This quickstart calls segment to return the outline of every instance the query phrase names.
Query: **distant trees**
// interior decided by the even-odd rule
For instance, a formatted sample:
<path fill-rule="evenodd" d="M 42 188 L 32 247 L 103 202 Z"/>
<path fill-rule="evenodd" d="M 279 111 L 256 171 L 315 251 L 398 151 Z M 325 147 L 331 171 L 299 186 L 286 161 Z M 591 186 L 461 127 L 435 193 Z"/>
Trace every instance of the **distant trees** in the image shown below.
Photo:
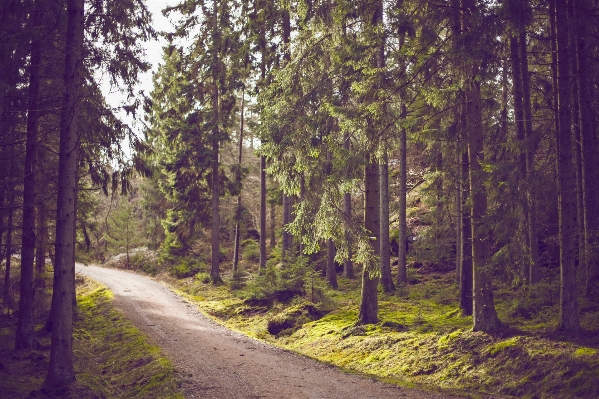
<path fill-rule="evenodd" d="M 576 331 L 576 258 L 583 264 L 586 300 L 596 302 L 594 216 L 596 188 L 592 153 L 597 151 L 597 80 L 597 29 L 589 21 L 599 13 L 597 6 L 585 0 L 484 2 L 473 0 L 452 0 L 439 3 L 406 0 L 401 2 L 291 2 L 259 1 L 239 3 L 219 21 L 223 41 L 240 39 L 246 47 L 216 47 L 209 57 L 194 47 L 170 46 L 165 55 L 165 64 L 157 76 L 150 132 L 158 175 L 178 184 L 182 192 L 197 186 L 202 196 L 171 196 L 173 221 L 164 224 L 182 237 L 183 225 L 190 230 L 197 221 L 181 212 L 214 216 L 219 210 L 202 199 L 216 195 L 216 183 L 199 184 L 211 176 L 206 161 L 217 152 L 207 141 L 216 134 L 215 125 L 206 122 L 218 119 L 222 145 L 238 122 L 233 123 L 239 100 L 227 94 L 249 85 L 247 104 L 257 104 L 256 124 L 246 128 L 259 137 L 260 166 L 255 179 L 262 182 L 257 226 L 260 231 L 260 271 L 266 266 L 266 170 L 284 196 L 271 202 L 272 209 L 282 205 L 279 244 L 285 255 L 307 256 L 327 248 L 327 281 L 334 288 L 334 260 L 344 264 L 344 275 L 352 278 L 354 263 L 361 266 L 363 290 L 358 323 L 377 323 L 378 284 L 388 293 L 409 282 L 409 265 L 416 262 L 434 266 L 455 262 L 462 312 L 472 316 L 476 330 L 492 331 L 501 327 L 493 301 L 493 283 L 499 279 L 514 285 L 534 285 L 554 273 L 552 251 L 561 249 L 562 311 L 573 319 L 561 321 L 563 329 Z M 186 2 L 175 8 L 201 20 L 201 29 L 215 28 L 214 11 L 220 5 Z M 219 72 L 220 97 L 230 101 L 217 119 L 215 97 L 194 97 L 209 92 Z M 181 151 L 174 162 L 166 161 L 172 150 Z M 190 148 L 203 148 L 190 163 Z M 188 168 L 198 172 L 179 182 Z M 390 255 L 397 250 L 397 269 Z M 217 43 L 206 33 L 204 43 Z M 213 222 L 212 237 L 216 237 L 217 222 Z M 425 207 L 431 212 L 419 214 L 419 207 Z"/>

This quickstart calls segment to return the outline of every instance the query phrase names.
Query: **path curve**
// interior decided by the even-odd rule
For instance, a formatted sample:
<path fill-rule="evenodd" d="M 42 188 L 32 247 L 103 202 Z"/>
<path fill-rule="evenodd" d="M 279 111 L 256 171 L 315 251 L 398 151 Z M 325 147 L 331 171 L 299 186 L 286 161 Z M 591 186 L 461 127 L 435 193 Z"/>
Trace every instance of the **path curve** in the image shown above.
<path fill-rule="evenodd" d="M 77 272 L 96 280 L 107 286 L 114 293 L 114 306 L 157 345 L 162 348 L 182 377 L 182 389 L 186 398 L 243 399 L 263 398 L 284 399 L 329 399 L 402 398 L 427 399 L 452 398 L 450 396 L 397 387 L 359 376 L 345 373 L 335 368 L 278 348 L 230 330 L 211 320 L 165 286 L 145 276 L 121 270 L 92 266 L 77 265 Z"/>

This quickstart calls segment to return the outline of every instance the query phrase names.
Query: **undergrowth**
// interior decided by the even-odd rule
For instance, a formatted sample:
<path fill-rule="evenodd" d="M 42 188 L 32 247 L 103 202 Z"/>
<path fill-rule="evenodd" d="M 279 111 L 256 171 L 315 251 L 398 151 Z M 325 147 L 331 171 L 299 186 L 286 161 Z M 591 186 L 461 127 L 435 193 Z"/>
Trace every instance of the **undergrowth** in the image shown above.
<path fill-rule="evenodd" d="M 597 337 L 598 323 L 592 324 L 593 313 L 583 314 L 581 318 L 593 331 L 583 331 L 580 336 L 565 335 L 555 331 L 557 316 L 557 298 L 549 285 L 540 285 L 530 290 L 499 287 L 497 291 L 497 309 L 507 328 L 495 335 L 472 331 L 472 317 L 463 317 L 457 303 L 458 291 L 453 273 L 412 273 L 416 283 L 399 289 L 392 295 L 379 294 L 379 324 L 356 327 L 360 281 L 339 278 L 339 290 L 325 288 L 319 276 L 271 265 L 270 270 L 263 276 L 247 274 L 240 285 L 239 275 L 235 288 L 207 284 L 196 278 L 173 281 L 178 290 L 205 312 L 230 327 L 255 337 L 334 365 L 399 384 L 436 387 L 476 397 L 476 392 L 526 398 L 599 398 L 599 341 Z M 301 285 L 296 282 L 294 294 L 279 299 L 275 293 L 280 289 L 291 290 L 281 285 L 281 277 L 285 272 L 300 275 Z M 311 297 L 309 286 L 316 283 L 319 295 Z"/>
<path fill-rule="evenodd" d="M 88 279 L 78 279 L 78 307 L 75 319 L 73 341 L 74 365 L 77 381 L 67 390 L 59 392 L 45 392 L 41 388 L 47 372 L 49 361 L 50 335 L 42 329 L 47 314 L 50 292 L 42 289 L 36 295 L 36 335 L 42 346 L 40 350 L 14 350 L 15 331 L 17 318 L 14 313 L 6 312 L 0 316 L 0 398 L 8 399 L 57 397 L 79 399 L 106 398 L 184 398 L 179 392 L 179 382 L 173 367 L 167 359 L 162 356 L 158 348 L 148 344 L 144 336 L 117 312 L 111 305 L 111 294 L 106 288 Z"/>

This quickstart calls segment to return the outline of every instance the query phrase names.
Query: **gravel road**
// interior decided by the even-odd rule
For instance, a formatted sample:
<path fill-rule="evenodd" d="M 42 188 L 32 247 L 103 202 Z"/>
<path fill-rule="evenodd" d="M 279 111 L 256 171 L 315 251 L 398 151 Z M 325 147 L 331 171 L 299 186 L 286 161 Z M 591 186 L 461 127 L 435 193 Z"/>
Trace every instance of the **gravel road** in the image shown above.
<path fill-rule="evenodd" d="M 320 399 L 411 398 L 418 399 L 451 398 L 450 396 L 397 387 L 359 376 L 345 373 L 335 368 L 272 346 L 230 330 L 214 322 L 165 286 L 148 277 L 120 270 L 91 266 L 77 265 L 77 272 L 94 279 L 107 286 L 114 294 L 114 305 L 120 311 L 154 343 L 163 349 L 183 378 L 182 388 L 186 398 L 213 398 L 224 399 L 243 398 Z"/>

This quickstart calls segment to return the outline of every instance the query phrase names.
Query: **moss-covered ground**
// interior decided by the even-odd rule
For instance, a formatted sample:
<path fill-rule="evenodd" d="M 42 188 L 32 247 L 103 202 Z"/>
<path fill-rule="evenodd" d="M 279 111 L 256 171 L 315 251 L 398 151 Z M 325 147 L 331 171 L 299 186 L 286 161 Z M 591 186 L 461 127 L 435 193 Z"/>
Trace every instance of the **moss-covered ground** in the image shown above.
<path fill-rule="evenodd" d="M 445 389 L 475 397 L 482 393 L 523 398 L 599 398 L 599 341 L 597 313 L 582 312 L 581 325 L 586 328 L 577 335 L 561 334 L 555 330 L 557 319 L 557 298 L 549 286 L 540 286 L 531 290 L 498 288 L 496 300 L 498 311 L 506 327 L 500 332 L 493 335 L 472 331 L 472 318 L 462 316 L 457 303 L 458 294 L 453 273 L 429 273 L 413 277 L 414 284 L 398 289 L 394 295 L 380 294 L 380 321 L 377 325 L 356 326 L 360 281 L 341 278 L 338 290 L 323 289 L 318 301 L 311 303 L 309 294 L 284 301 L 247 300 L 252 291 L 260 288 L 249 282 L 245 288 L 230 289 L 230 285 L 212 286 L 199 277 L 170 281 L 179 291 L 206 313 L 234 329 L 319 360 L 357 372 L 369 374 L 394 383 Z"/>
<path fill-rule="evenodd" d="M 37 295 L 36 325 L 37 337 L 42 345 L 41 350 L 14 350 L 14 337 L 17 319 L 16 314 L 5 310 L 0 317 L 0 398 L 12 399 L 36 397 L 55 397 L 79 399 L 104 398 L 184 398 L 179 391 L 179 380 L 172 365 L 160 352 L 158 348 L 149 344 L 143 335 L 117 312 L 111 304 L 111 293 L 103 286 L 88 279 L 77 279 L 78 308 L 74 328 L 74 364 L 77 380 L 68 391 L 54 392 L 46 392 L 41 388 L 46 375 L 49 361 L 50 335 L 43 330 L 50 294 L 41 290 Z"/>

